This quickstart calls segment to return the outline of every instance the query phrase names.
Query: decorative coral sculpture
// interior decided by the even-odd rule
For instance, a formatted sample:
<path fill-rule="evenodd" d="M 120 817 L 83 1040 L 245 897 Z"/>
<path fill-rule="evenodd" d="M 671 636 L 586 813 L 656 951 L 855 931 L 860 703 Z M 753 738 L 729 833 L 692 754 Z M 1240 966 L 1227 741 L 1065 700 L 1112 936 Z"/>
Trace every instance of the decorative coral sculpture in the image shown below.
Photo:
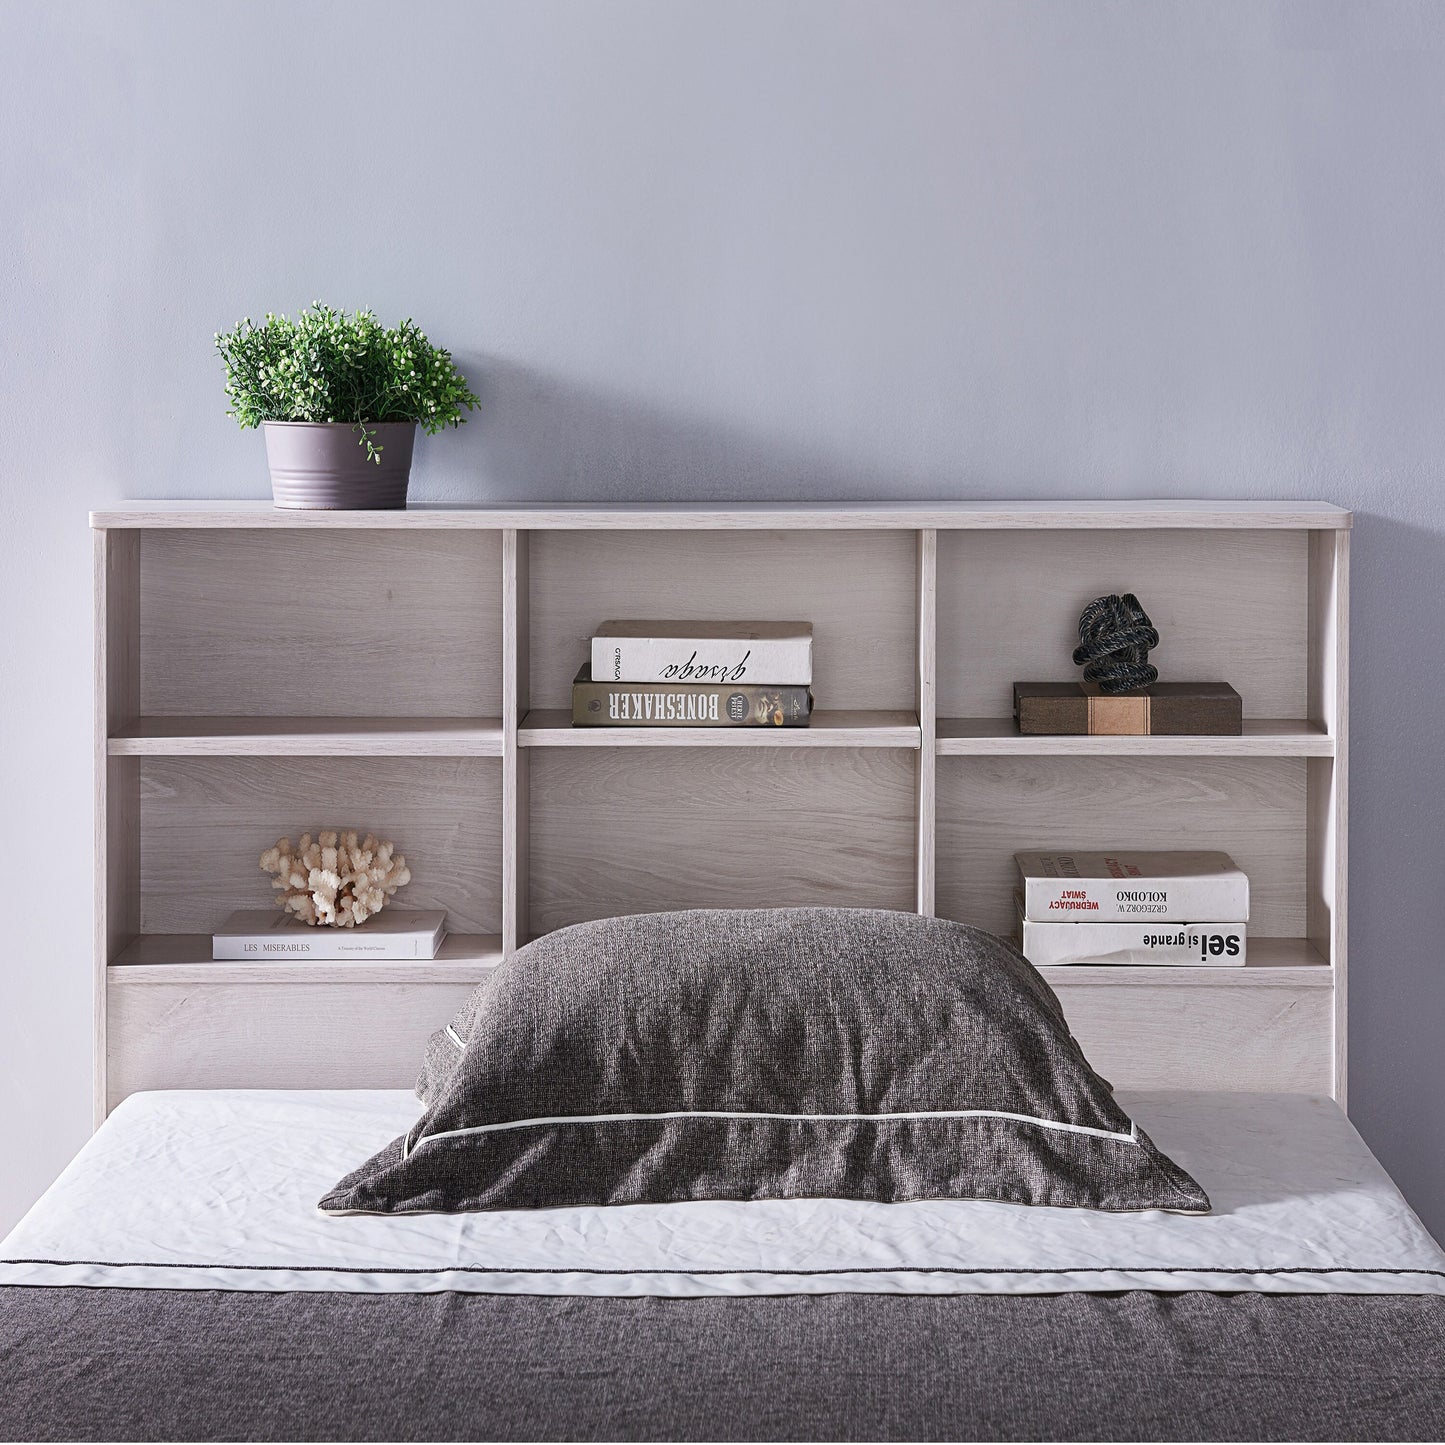
<path fill-rule="evenodd" d="M 380 842 L 370 834 L 359 842 L 357 832 L 324 831 L 313 841 L 310 833 L 303 835 L 294 853 L 289 838 L 283 838 L 260 856 L 259 866 L 272 876 L 272 887 L 283 892 L 277 904 L 310 926 L 354 927 L 380 911 L 399 888 L 412 878 L 404 857 L 395 854 L 392 842 Z"/>

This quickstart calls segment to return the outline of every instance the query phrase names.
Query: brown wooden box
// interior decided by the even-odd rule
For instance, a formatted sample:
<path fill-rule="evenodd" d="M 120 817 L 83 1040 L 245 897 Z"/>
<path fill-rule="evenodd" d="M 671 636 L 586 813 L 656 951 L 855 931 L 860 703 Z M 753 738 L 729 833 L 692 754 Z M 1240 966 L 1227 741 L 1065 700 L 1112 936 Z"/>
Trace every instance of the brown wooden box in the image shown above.
<path fill-rule="evenodd" d="M 1160 682 L 1150 688 L 1109 695 L 1088 683 L 1018 682 L 1014 683 L 1014 714 L 1021 735 L 1238 735 L 1242 733 L 1242 699 L 1230 685 L 1220 682 Z"/>

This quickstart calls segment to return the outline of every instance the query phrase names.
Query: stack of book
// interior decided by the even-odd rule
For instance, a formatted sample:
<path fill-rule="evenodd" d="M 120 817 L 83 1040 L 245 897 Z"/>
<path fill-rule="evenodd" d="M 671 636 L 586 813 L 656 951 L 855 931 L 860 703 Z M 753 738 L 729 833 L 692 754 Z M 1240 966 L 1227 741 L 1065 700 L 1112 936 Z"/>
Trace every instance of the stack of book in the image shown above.
<path fill-rule="evenodd" d="M 1034 964 L 1244 966 L 1249 900 L 1248 879 L 1227 854 L 1219 852 L 1122 852 L 1022 853 L 1015 855 L 1020 880 L 1016 898 L 1021 952 Z"/>
<path fill-rule="evenodd" d="M 302 959 L 329 961 L 368 959 L 377 961 L 434 959 L 446 935 L 445 915 L 442 911 L 387 909 L 353 928 L 310 927 L 292 914 L 274 910 L 237 910 L 213 935 L 213 960 L 248 961 Z"/>
<path fill-rule="evenodd" d="M 725 727 L 807 727 L 812 711 L 812 625 L 800 622 L 620 621 L 603 622 L 591 640 L 591 660 L 578 674 L 573 685 L 573 726 L 600 726 L 712 728 Z"/>

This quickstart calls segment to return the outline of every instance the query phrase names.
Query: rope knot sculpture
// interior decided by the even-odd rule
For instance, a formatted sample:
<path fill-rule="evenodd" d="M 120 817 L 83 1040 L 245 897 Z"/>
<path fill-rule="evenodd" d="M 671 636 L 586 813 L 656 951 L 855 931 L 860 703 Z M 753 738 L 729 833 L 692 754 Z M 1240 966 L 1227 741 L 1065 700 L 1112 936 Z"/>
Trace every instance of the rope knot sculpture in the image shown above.
<path fill-rule="evenodd" d="M 1100 597 L 1087 604 L 1080 617 L 1078 627 L 1080 643 L 1073 653 L 1074 664 L 1083 666 L 1085 680 L 1098 686 L 1101 692 L 1110 694 L 1148 687 L 1158 679 L 1158 670 L 1147 661 L 1148 651 L 1159 644 L 1159 634 L 1133 593 Z"/>

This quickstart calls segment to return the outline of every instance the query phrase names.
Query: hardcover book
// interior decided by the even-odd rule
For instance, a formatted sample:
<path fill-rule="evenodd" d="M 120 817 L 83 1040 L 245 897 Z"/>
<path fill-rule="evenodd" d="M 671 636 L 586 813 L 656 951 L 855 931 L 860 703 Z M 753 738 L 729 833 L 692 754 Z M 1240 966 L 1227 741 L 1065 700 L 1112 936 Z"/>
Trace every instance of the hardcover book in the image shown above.
<path fill-rule="evenodd" d="M 795 686 L 664 684 L 592 682 L 589 668 L 584 665 L 573 684 L 573 726 L 716 727 L 807 727 L 811 716 L 812 696 L 808 687 Z"/>
<path fill-rule="evenodd" d="M 1226 682 L 1157 682 L 1148 688 L 1104 695 L 1094 683 L 1015 682 L 1014 687 L 1014 715 L 1021 735 L 1238 735 L 1242 733 L 1242 699 Z"/>
<path fill-rule="evenodd" d="M 367 959 L 384 960 L 429 960 L 435 957 L 446 934 L 444 911 L 387 909 L 352 928 L 310 927 L 288 913 L 274 910 L 237 910 L 213 936 L 213 960 L 238 961 L 297 958 L 324 961 Z"/>
<path fill-rule="evenodd" d="M 1034 966 L 1091 965 L 1243 966 L 1246 961 L 1246 931 L 1244 923 L 1105 922 L 1034 921 L 1025 917 L 1022 895 L 1015 893 L 1020 949 Z"/>
<path fill-rule="evenodd" d="M 1183 923 L 1202 918 L 1232 923 L 1246 923 L 1249 911 L 1248 877 L 1222 852 L 1174 851 L 1148 852 L 1016 853 L 1026 918 L 1032 921 L 1067 920 L 1095 922 L 1144 921 Z"/>
<path fill-rule="evenodd" d="M 812 624 L 803 622 L 735 622 L 622 620 L 603 622 L 593 637 L 591 648 L 591 677 L 599 682 L 636 682 L 718 684 L 740 683 L 809 686 L 812 681 Z"/>

